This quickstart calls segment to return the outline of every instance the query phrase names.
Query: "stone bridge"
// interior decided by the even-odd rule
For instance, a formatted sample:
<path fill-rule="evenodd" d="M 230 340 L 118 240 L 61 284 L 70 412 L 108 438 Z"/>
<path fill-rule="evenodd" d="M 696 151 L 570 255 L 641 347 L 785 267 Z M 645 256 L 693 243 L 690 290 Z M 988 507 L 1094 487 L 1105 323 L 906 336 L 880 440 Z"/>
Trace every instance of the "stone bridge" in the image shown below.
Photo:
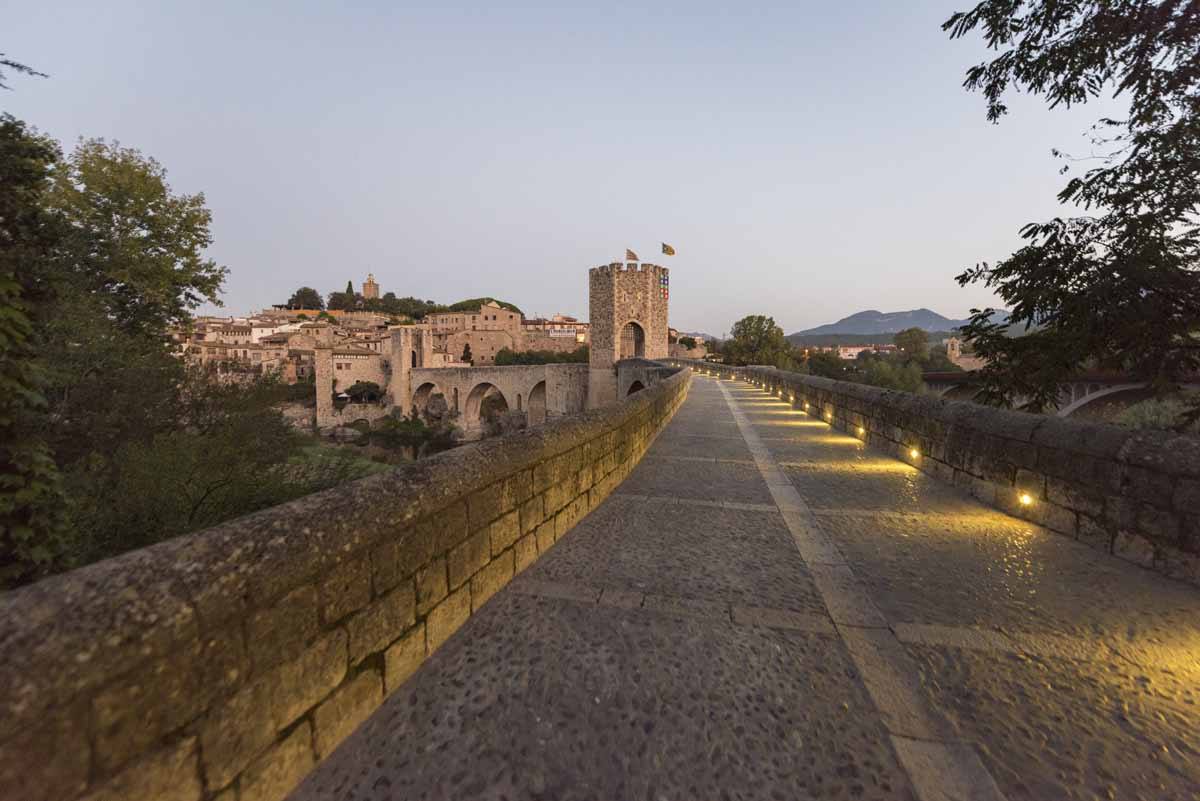
<path fill-rule="evenodd" d="M 1055 413 L 1058 417 L 1068 417 L 1096 401 L 1106 398 L 1110 400 L 1138 401 L 1144 399 L 1149 383 L 1124 375 L 1105 373 L 1088 373 L 1075 376 L 1063 386 Z M 971 400 L 978 391 L 979 377 L 970 372 L 929 372 L 923 374 L 922 378 L 929 391 L 936 396 L 954 400 Z M 1200 381 L 1189 381 L 1183 385 L 1183 389 L 1192 390 L 1200 389 Z M 1019 408 L 1025 404 L 1025 399 L 1018 398 L 1014 405 Z"/>
<path fill-rule="evenodd" d="M 440 393 L 444 397 L 449 409 L 455 413 L 468 437 L 476 436 L 482 427 L 481 412 L 485 398 L 492 396 L 498 398 L 502 408 L 509 411 L 525 412 L 530 425 L 538 425 L 550 418 L 582 411 L 586 407 L 588 370 L 587 364 L 550 364 L 489 367 L 435 368 L 417 368 L 410 371 L 409 385 L 411 397 L 407 408 L 423 413 L 431 398 Z"/>
<path fill-rule="evenodd" d="M 1196 585 L 1200 441 L 991 409 L 768 370 L 690 365 L 606 408 L 563 417 L 51 579 L 0 598 L 0 798 L 249 801 L 432 798 L 789 798 L 938 799 L 1195 798 L 1200 792 L 1200 598 Z"/>

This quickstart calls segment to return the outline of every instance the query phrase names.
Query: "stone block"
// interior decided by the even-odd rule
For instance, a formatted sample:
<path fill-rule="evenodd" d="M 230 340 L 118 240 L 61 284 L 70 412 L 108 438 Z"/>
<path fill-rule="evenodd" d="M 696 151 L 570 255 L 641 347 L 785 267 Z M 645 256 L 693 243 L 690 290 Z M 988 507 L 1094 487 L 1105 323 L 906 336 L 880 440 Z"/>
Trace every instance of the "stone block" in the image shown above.
<path fill-rule="evenodd" d="M 224 703 L 213 709 L 201 723 L 199 729 L 203 752 L 203 761 L 208 784 L 211 788 L 223 788 L 232 782 L 259 752 L 275 740 L 278 729 L 272 709 L 277 690 L 278 671 L 235 693 Z"/>
<path fill-rule="evenodd" d="M 151 662 L 97 694 L 93 700 L 96 764 L 102 773 L 112 772 L 143 752 L 163 736 L 177 729 L 201 713 L 212 691 L 200 684 L 196 657 L 199 644 L 195 643 L 186 654 L 170 659 Z"/>
<path fill-rule="evenodd" d="M 1200 514 L 1200 480 L 1183 478 L 1178 480 L 1173 497 L 1174 508 L 1182 512 L 1193 514 Z"/>
<path fill-rule="evenodd" d="M 555 521 L 551 519 L 546 521 L 535 530 L 534 535 L 537 545 L 539 555 L 543 555 L 548 552 L 555 542 Z"/>
<path fill-rule="evenodd" d="M 470 536 L 462 543 L 450 552 L 448 560 L 448 576 L 450 588 L 454 589 L 460 586 L 489 561 L 490 555 L 490 534 L 488 526 Z"/>
<path fill-rule="evenodd" d="M 490 563 L 473 576 L 470 583 L 472 604 L 472 612 L 476 611 L 512 579 L 514 572 L 514 554 L 512 550 L 508 550 L 493 558 Z"/>
<path fill-rule="evenodd" d="M 345 631 L 338 629 L 317 641 L 299 658 L 276 669 L 275 698 L 273 702 L 273 716 L 278 729 L 282 730 L 298 719 L 342 682 L 347 670 L 347 636 Z"/>
<path fill-rule="evenodd" d="M 432 537 L 433 552 L 438 555 L 446 553 L 453 547 L 463 541 L 469 533 L 467 505 L 466 501 L 459 501 L 434 514 L 422 523 L 428 527 Z"/>
<path fill-rule="evenodd" d="M 532 497 L 532 470 L 523 470 L 507 478 L 502 482 L 501 505 L 504 511 L 516 509 Z"/>
<path fill-rule="evenodd" d="M 514 510 L 505 514 L 490 524 L 489 528 L 491 547 L 491 553 L 493 557 L 497 555 L 514 544 L 521 534 L 518 510 Z"/>
<path fill-rule="evenodd" d="M 519 573 L 531 565 L 538 558 L 538 551 L 535 534 L 530 533 L 518 540 L 514 548 L 515 566 L 516 573 Z"/>
<path fill-rule="evenodd" d="M 247 621 L 248 647 L 252 664 L 258 670 L 292 659 L 316 636 L 319 628 L 318 613 L 318 593 L 314 586 L 304 586 L 284 596 L 270 608 L 252 612 Z"/>
<path fill-rule="evenodd" d="M 533 531 L 544 519 L 544 495 L 536 495 L 521 505 L 519 513 L 520 528 L 521 534 L 527 534 Z"/>
<path fill-rule="evenodd" d="M 422 615 L 443 599 L 448 593 L 447 562 L 446 558 L 437 558 L 427 566 L 417 571 L 416 578 L 416 588 L 417 614 Z"/>
<path fill-rule="evenodd" d="M 304 721 L 292 731 L 288 737 L 274 746 L 248 767 L 240 782 L 240 797 L 246 801 L 283 801 L 287 796 L 311 770 L 315 764 L 312 743 L 311 727 L 308 721 Z"/>
<path fill-rule="evenodd" d="M 410 577 L 420 568 L 428 564 L 435 554 L 441 553 L 439 539 L 442 534 L 433 520 L 429 519 L 402 533 L 399 537 L 377 546 L 373 554 L 374 590 L 376 595 L 384 593 Z"/>
<path fill-rule="evenodd" d="M 428 652 L 432 653 L 466 622 L 471 613 L 471 595 L 469 587 L 462 587 L 448 596 L 429 613 L 426 620 L 426 628 L 428 647 Z"/>
<path fill-rule="evenodd" d="M 349 619 L 346 624 L 350 665 L 356 665 L 369 655 L 381 651 L 415 623 L 416 606 L 414 590 L 411 583 L 406 583 L 395 589 Z"/>
<path fill-rule="evenodd" d="M 1142 467 L 1130 465 L 1124 468 L 1125 486 L 1123 495 L 1163 508 L 1169 508 L 1172 504 L 1173 487 L 1172 482 L 1172 477 L 1168 474 L 1155 471 Z"/>
<path fill-rule="evenodd" d="M 1179 517 L 1169 511 L 1142 503 L 1137 512 L 1136 525 L 1138 533 L 1160 546 L 1176 547 L 1181 541 Z"/>
<path fill-rule="evenodd" d="M 385 691 L 390 694 L 403 684 L 420 666 L 427 655 L 425 623 L 421 623 L 412 629 L 389 648 L 385 654 Z"/>
<path fill-rule="evenodd" d="M 338 565 L 320 582 L 320 598 L 323 621 L 327 624 L 335 622 L 353 612 L 366 606 L 371 597 L 371 560 L 363 553 L 360 558 L 352 558 Z"/>
<path fill-rule="evenodd" d="M 1104 509 L 1104 497 L 1102 493 L 1098 493 L 1086 486 L 1054 478 L 1047 479 L 1046 496 L 1049 501 L 1057 505 L 1094 517 L 1102 517 Z"/>
<path fill-rule="evenodd" d="M 197 742 L 195 737 L 187 737 L 182 740 L 138 759 L 118 774 L 87 795 L 82 801 L 132 801 L 136 799 L 159 801 L 199 801 L 203 793 L 199 778 Z"/>
<path fill-rule="evenodd" d="M 22 728 L 0 745 L 0 798 L 24 801 L 58 801 L 65 798 L 77 798 L 87 785 L 92 752 L 88 737 L 89 711 L 84 704 L 77 704 L 70 708 L 54 710 L 41 715 L 35 725 Z"/>
<path fill-rule="evenodd" d="M 366 670 L 348 682 L 344 684 L 316 709 L 313 714 L 314 750 L 317 760 L 326 757 L 382 703 L 383 693 L 382 679 L 378 671 Z"/>
<path fill-rule="evenodd" d="M 574 497 L 575 489 L 575 480 L 573 476 L 556 483 L 547 489 L 544 496 L 545 512 L 547 517 L 559 511 Z"/>
<path fill-rule="evenodd" d="M 473 531 L 485 526 L 505 511 L 503 507 L 504 499 L 504 489 L 503 482 L 498 482 L 473 493 L 467 498 L 469 528 Z"/>

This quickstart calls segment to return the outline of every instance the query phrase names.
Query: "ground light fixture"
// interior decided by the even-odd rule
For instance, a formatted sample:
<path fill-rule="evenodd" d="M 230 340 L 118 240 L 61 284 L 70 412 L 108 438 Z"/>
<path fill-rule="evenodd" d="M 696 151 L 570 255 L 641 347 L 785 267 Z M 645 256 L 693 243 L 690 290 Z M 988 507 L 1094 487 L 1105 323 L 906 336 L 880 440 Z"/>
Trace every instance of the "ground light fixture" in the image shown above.
<path fill-rule="evenodd" d="M 911 448 L 909 452 L 910 457 L 914 459 L 919 458 L 920 454 L 919 450 L 916 448 Z"/>
<path fill-rule="evenodd" d="M 1031 494 L 1027 492 L 1021 492 L 1018 497 L 1019 502 L 1023 506 L 1030 506 L 1033 502 L 1033 498 Z"/>
<path fill-rule="evenodd" d="M 862 426 L 858 426 L 857 431 L 858 435 L 861 436 L 865 435 L 865 430 Z"/>

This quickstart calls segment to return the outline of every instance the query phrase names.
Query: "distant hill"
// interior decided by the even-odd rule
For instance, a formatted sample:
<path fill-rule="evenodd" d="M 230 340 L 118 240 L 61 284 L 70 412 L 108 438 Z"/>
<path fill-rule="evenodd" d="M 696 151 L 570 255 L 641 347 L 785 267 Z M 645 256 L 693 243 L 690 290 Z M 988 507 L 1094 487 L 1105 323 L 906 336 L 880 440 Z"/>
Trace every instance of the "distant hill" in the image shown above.
<path fill-rule="evenodd" d="M 915 327 L 929 332 L 931 342 L 937 343 L 956 334 L 957 329 L 966 324 L 968 319 L 951 319 L 925 308 L 896 312 L 881 312 L 877 310 L 862 311 L 835 322 L 787 335 L 787 339 L 796 345 L 821 346 L 891 344 L 894 334 L 905 329 Z M 999 322 L 1007 320 L 1008 312 L 998 311 L 992 318 Z M 1018 337 L 1021 332 L 1011 332 Z"/>
<path fill-rule="evenodd" d="M 475 311 L 482 305 L 488 302 L 494 302 L 503 308 L 519 313 L 523 314 L 519 308 L 514 304 L 489 297 L 483 297 L 464 300 L 451 304 L 448 308 L 449 311 Z"/>
<path fill-rule="evenodd" d="M 691 337 L 698 340 L 712 341 L 718 339 L 713 335 L 701 332 L 687 332 L 679 331 L 679 337 Z"/>

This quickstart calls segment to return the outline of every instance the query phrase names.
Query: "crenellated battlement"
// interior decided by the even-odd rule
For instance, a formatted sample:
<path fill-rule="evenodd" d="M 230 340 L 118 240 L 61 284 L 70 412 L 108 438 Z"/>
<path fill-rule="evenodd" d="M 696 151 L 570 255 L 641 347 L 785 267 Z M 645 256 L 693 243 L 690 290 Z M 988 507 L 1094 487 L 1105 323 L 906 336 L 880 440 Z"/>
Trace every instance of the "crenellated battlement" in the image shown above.
<path fill-rule="evenodd" d="M 598 266 L 589 269 L 589 275 L 610 275 L 616 273 L 669 273 L 669 268 L 648 262 L 634 263 L 615 262 Z"/>

